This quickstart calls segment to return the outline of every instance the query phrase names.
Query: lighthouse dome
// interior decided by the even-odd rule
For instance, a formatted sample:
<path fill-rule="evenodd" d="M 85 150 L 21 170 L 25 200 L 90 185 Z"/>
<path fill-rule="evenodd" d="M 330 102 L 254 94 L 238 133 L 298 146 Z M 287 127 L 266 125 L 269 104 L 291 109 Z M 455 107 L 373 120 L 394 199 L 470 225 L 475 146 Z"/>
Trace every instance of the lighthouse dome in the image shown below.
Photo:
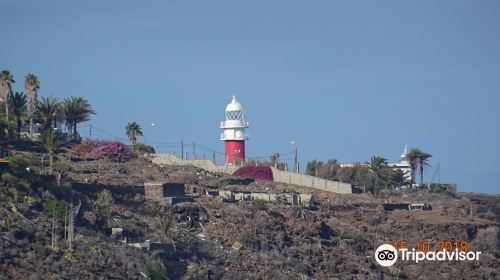
<path fill-rule="evenodd" d="M 240 103 L 236 100 L 236 97 L 237 96 L 233 95 L 231 103 L 228 104 L 226 108 L 226 112 L 235 111 L 242 111 L 242 107 Z"/>

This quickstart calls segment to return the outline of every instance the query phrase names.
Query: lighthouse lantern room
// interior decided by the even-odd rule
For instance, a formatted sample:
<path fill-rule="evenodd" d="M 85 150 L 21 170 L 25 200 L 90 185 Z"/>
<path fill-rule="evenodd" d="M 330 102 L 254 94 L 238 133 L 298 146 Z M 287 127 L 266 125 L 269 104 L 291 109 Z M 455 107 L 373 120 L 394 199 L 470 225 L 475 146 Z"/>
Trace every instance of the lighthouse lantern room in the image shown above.
<path fill-rule="evenodd" d="M 249 127 L 249 123 L 245 119 L 244 112 L 240 103 L 237 101 L 235 96 L 233 95 L 231 103 L 227 105 L 225 113 L 225 121 L 220 122 L 220 128 L 224 130 L 221 134 L 221 141 L 224 141 L 225 145 L 225 165 L 233 165 L 237 161 L 244 161 L 245 157 L 245 140 L 250 139 L 244 129 Z"/>

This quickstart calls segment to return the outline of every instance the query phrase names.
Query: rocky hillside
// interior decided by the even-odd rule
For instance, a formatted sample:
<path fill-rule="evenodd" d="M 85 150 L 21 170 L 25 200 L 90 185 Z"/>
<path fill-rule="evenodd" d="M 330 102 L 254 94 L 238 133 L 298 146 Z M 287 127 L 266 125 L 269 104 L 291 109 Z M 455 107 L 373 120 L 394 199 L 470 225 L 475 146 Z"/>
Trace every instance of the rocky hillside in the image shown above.
<path fill-rule="evenodd" d="M 386 193 L 378 197 L 370 195 L 342 195 L 268 182 L 254 182 L 211 173 L 192 167 L 157 166 L 140 158 L 124 163 L 114 163 L 102 161 L 74 162 L 61 187 L 51 186 L 51 178 L 34 176 L 24 185 L 4 186 L 0 193 L 0 230 L 1 234 L 0 267 L 0 278 L 11 279 L 144 279 L 146 275 L 160 280 L 163 274 L 170 279 L 412 279 L 419 277 L 423 279 L 496 279 L 500 277 L 499 251 L 500 197 L 474 194 L 449 194 L 420 191 L 395 194 Z M 397 263 L 389 268 L 380 267 L 374 260 L 374 251 L 381 243 L 390 243 L 401 239 L 412 245 L 419 241 L 468 241 L 472 250 L 482 251 L 481 261 L 449 262 Z M 296 191 L 314 193 L 315 203 L 309 207 L 295 206 L 281 202 L 247 201 L 225 202 L 218 198 L 204 195 L 205 190 L 248 190 L 274 193 Z M 183 182 L 195 201 L 166 206 L 144 200 L 143 184 L 147 181 Z M 63 200 L 79 208 L 75 221 L 74 240 L 69 248 L 64 223 L 56 223 L 57 244 L 52 247 L 53 220 L 47 212 L 46 205 L 51 199 Z M 149 251 L 132 247 L 111 236 L 111 227 L 126 229 L 128 239 L 157 241 L 167 245 L 164 251 Z M 433 211 L 383 211 L 383 203 L 429 203 Z"/>

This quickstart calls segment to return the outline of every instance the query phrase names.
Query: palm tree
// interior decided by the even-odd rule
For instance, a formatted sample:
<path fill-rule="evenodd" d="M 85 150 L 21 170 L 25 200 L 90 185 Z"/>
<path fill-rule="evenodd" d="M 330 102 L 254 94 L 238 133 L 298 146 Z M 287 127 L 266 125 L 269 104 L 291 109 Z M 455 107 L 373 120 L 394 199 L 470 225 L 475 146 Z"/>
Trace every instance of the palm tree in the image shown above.
<path fill-rule="evenodd" d="M 9 100 L 10 95 L 12 92 L 12 84 L 15 82 L 14 77 L 11 72 L 7 70 L 3 70 L 0 74 L 0 93 L 5 105 L 5 113 L 7 123 L 9 120 L 9 108 L 8 110 Z"/>
<path fill-rule="evenodd" d="M 52 127 L 54 122 L 58 119 L 58 115 L 61 104 L 58 98 L 50 96 L 51 97 L 42 97 L 40 101 L 38 102 L 37 107 L 37 120 L 42 126 L 43 131 Z"/>
<path fill-rule="evenodd" d="M 137 141 L 137 136 L 142 136 L 143 134 L 142 130 L 140 126 L 137 122 L 129 122 L 126 127 L 126 134 L 130 140 L 132 144 L 132 146 L 135 146 Z"/>
<path fill-rule="evenodd" d="M 378 187 L 382 186 L 386 186 L 390 176 L 390 171 L 387 160 L 386 158 L 379 156 L 372 156 L 369 162 L 366 162 L 366 164 L 374 176 L 375 178 L 375 185 Z"/>
<path fill-rule="evenodd" d="M 416 148 L 413 148 L 406 154 L 405 159 L 409 162 L 411 169 L 411 185 L 412 187 L 415 182 L 415 176 L 416 170 L 418 166 L 419 160 L 419 158 L 422 152 L 420 149 Z"/>
<path fill-rule="evenodd" d="M 59 150 L 63 143 L 63 138 L 59 131 L 55 128 L 52 128 L 45 130 L 42 135 L 42 138 L 43 144 L 49 155 L 49 175 L 52 175 L 53 171 L 54 154 Z"/>
<path fill-rule="evenodd" d="M 420 173 L 421 185 L 423 185 L 423 179 L 424 167 L 430 166 L 429 164 L 429 160 L 432 156 L 431 154 L 421 151 L 418 157 L 418 164 L 420 169 Z"/>
<path fill-rule="evenodd" d="M 30 73 L 26 75 L 24 85 L 25 83 L 25 91 L 28 97 L 28 102 L 27 107 L 28 115 L 30 123 L 30 137 L 32 137 L 33 133 L 33 120 L 35 116 L 37 107 L 37 92 L 40 87 L 40 83 L 36 75 Z"/>
<path fill-rule="evenodd" d="M 26 111 L 27 99 L 26 95 L 23 93 L 15 92 L 15 94 L 10 94 L 9 100 L 11 108 L 16 120 L 17 136 L 18 139 L 20 139 L 20 133 L 22 125 L 22 119 L 25 114 Z"/>
<path fill-rule="evenodd" d="M 62 117 L 64 120 L 69 133 L 69 134 L 73 136 L 73 140 L 76 141 L 77 137 L 77 125 L 82 122 L 90 120 L 91 115 L 95 113 L 88 101 L 82 97 L 71 97 L 64 100 L 62 106 Z"/>

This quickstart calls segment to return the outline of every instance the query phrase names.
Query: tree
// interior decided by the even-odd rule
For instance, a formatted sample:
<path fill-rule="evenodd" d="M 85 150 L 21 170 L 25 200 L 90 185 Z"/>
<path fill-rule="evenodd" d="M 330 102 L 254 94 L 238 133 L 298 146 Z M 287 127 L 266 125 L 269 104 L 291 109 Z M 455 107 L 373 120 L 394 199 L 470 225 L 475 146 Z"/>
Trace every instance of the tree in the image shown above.
<path fill-rule="evenodd" d="M 276 168 L 277 168 L 278 162 L 279 162 L 280 154 L 278 153 L 274 153 L 274 154 L 270 156 L 270 164 Z"/>
<path fill-rule="evenodd" d="M 363 187 L 365 193 L 369 191 L 369 192 L 374 193 L 378 193 L 381 187 L 381 183 L 377 183 L 377 179 L 375 178 L 375 174 L 365 165 L 357 164 L 352 167 L 353 171 L 353 184 Z"/>
<path fill-rule="evenodd" d="M 387 182 L 389 178 L 389 168 L 388 163 L 386 158 L 379 156 L 372 156 L 369 162 L 366 162 L 366 164 L 374 175 L 376 180 L 376 184 L 380 184 L 385 185 Z"/>
<path fill-rule="evenodd" d="M 395 169 L 397 170 L 391 170 L 390 175 L 389 181 L 391 185 L 397 187 L 401 186 L 406 185 L 409 183 L 405 178 L 405 174 L 403 170 L 399 169 Z"/>
<path fill-rule="evenodd" d="M 114 198 L 111 192 L 111 191 L 104 189 L 106 190 L 103 190 L 97 194 L 97 198 L 95 202 L 96 206 L 98 207 L 100 211 L 104 211 L 106 215 L 106 220 L 109 226 L 111 214 L 111 207 L 114 203 Z"/>
<path fill-rule="evenodd" d="M 421 184 L 423 184 L 423 176 L 424 168 L 429 165 L 429 160 L 432 156 L 432 155 L 421 150 L 417 148 L 412 148 L 407 154 L 405 159 L 408 161 L 411 167 L 411 180 L 412 186 L 415 181 L 417 167 L 418 168 L 420 169 L 420 174 Z"/>
<path fill-rule="evenodd" d="M 423 179 L 424 167 L 430 166 L 429 165 L 429 160 L 432 156 L 431 154 L 421 151 L 418 156 L 418 164 L 420 169 L 420 173 L 421 185 L 423 185 Z"/>
<path fill-rule="evenodd" d="M 3 119 L 1 120 L 0 121 L 0 152 L 4 151 L 3 150 L 7 145 L 9 139 L 8 138 L 8 125 Z"/>
<path fill-rule="evenodd" d="M 59 131 L 55 128 L 46 130 L 42 133 L 42 139 L 44 146 L 47 151 L 49 155 L 49 174 L 52 175 L 53 171 L 54 154 L 59 150 L 63 143 L 63 139 L 62 136 Z"/>
<path fill-rule="evenodd" d="M 137 122 L 133 121 L 135 122 L 129 122 L 126 127 L 126 134 L 131 142 L 133 147 L 134 146 L 135 146 L 137 142 L 137 136 L 142 136 L 143 134 L 143 132 L 140 126 Z"/>
<path fill-rule="evenodd" d="M 387 160 L 386 158 L 379 156 L 372 156 L 369 162 L 366 162 L 366 164 L 374 176 L 374 183 L 376 191 L 376 193 L 382 187 L 387 187 L 389 179 L 390 179 L 390 171 Z"/>
<path fill-rule="evenodd" d="M 55 173 L 57 177 L 56 178 L 57 186 L 60 186 L 61 184 L 61 179 L 64 174 L 70 170 L 71 170 L 71 167 L 69 163 L 63 160 L 57 160 L 53 165 L 53 170 Z"/>
<path fill-rule="evenodd" d="M 418 166 L 419 161 L 419 157 L 422 152 L 422 151 L 417 148 L 412 148 L 406 155 L 405 159 L 409 162 L 411 169 L 411 185 L 412 187 L 415 182 L 415 176 L 416 170 Z"/>
<path fill-rule="evenodd" d="M 25 87 L 25 91 L 27 95 L 28 99 L 27 110 L 30 123 L 30 137 L 32 137 L 33 133 L 33 120 L 35 116 L 37 107 L 37 92 L 40 87 L 40 83 L 36 75 L 30 73 L 25 76 L 25 81 L 24 83 Z"/>
<path fill-rule="evenodd" d="M 313 176 L 318 176 L 318 167 L 324 163 L 320 161 L 316 160 L 309 161 L 307 162 L 306 169 L 305 173 L 308 175 Z"/>
<path fill-rule="evenodd" d="M 9 99 L 10 104 L 9 104 L 14 115 L 16 120 L 17 138 L 20 139 L 20 135 L 22 124 L 22 119 L 26 112 L 27 98 L 25 94 L 23 93 L 15 92 L 13 95 L 11 92 Z"/>
<path fill-rule="evenodd" d="M 12 93 L 12 84 L 15 83 L 14 77 L 11 72 L 7 70 L 4 70 L 0 72 L 0 93 L 5 105 L 5 112 L 6 120 L 8 123 L 9 119 L 9 100 L 10 96 Z"/>
<path fill-rule="evenodd" d="M 42 125 L 42 132 L 53 127 L 53 123 L 58 119 L 58 114 L 61 104 L 58 98 L 50 96 L 51 97 L 42 97 L 40 101 L 38 102 L 37 107 L 37 121 Z"/>
<path fill-rule="evenodd" d="M 75 142 L 77 139 L 77 125 L 82 122 L 90 120 L 91 115 L 96 114 L 89 103 L 85 98 L 81 97 L 72 97 L 74 96 L 64 99 L 62 106 L 62 117 L 64 120 L 69 133 L 73 138 Z"/>

